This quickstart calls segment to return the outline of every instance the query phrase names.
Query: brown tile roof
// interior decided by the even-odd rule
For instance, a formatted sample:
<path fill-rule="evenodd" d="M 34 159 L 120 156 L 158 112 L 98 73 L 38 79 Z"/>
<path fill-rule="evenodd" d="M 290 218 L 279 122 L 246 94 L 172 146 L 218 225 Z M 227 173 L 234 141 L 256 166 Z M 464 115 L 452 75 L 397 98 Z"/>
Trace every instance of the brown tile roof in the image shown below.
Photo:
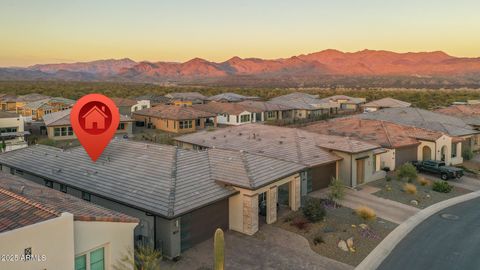
<path fill-rule="evenodd" d="M 65 193 L 40 185 L 28 180 L 19 177 L 4 173 L 0 173 L 0 194 L 4 194 L 0 201 L 0 208 L 5 208 L 0 211 L 0 219 L 11 216 L 4 209 L 15 210 L 15 205 L 20 205 L 17 203 L 13 203 L 12 198 L 27 205 L 21 206 L 30 213 L 34 213 L 33 218 L 38 217 L 42 219 L 49 219 L 58 216 L 65 211 L 74 215 L 74 220 L 83 221 L 96 221 L 133 223 L 138 222 L 138 218 L 134 218 L 122 213 L 104 208 Z M 13 221 L 20 225 L 30 222 L 32 224 L 43 220 L 34 219 L 30 219 L 23 216 L 23 210 L 16 210 L 19 217 Z M 0 222 L 0 229 L 4 223 Z"/>
<path fill-rule="evenodd" d="M 306 130 L 314 133 L 353 137 L 389 148 L 396 148 L 419 144 L 418 139 L 424 140 L 433 141 L 441 137 L 443 133 L 410 126 L 397 124 L 385 121 L 364 119 L 353 117 L 349 117 L 345 118 L 340 118 L 317 122 L 302 128 Z"/>
<path fill-rule="evenodd" d="M 190 120 L 199 118 L 210 117 L 214 117 L 215 114 L 200 110 L 197 109 L 191 106 L 186 107 L 186 106 L 162 105 L 157 106 L 137 111 L 132 114 L 159 118 L 163 119 L 180 120 Z"/>
<path fill-rule="evenodd" d="M 174 138 L 178 141 L 210 148 L 216 148 L 236 150 L 242 150 L 249 153 L 259 154 L 301 164 L 308 166 L 313 166 L 330 163 L 342 159 L 328 150 L 335 150 L 343 152 L 354 153 L 363 152 L 381 147 L 378 145 L 354 139 L 336 136 L 322 135 L 298 129 L 256 124 L 247 124 L 241 126 L 224 128 L 213 131 L 203 131 Z"/>
<path fill-rule="evenodd" d="M 111 99 L 115 104 L 118 107 L 129 107 L 133 106 L 137 104 L 137 101 L 133 99 L 121 98 L 111 98 Z"/>
<path fill-rule="evenodd" d="M 246 111 L 252 113 L 259 113 L 263 111 L 261 109 L 250 106 L 244 105 L 246 104 L 234 103 L 215 102 L 211 102 L 206 104 L 193 105 L 193 108 L 207 112 L 209 112 L 215 114 L 222 114 L 226 113 L 230 115 L 237 115 L 241 113 Z"/>
<path fill-rule="evenodd" d="M 362 105 L 362 107 L 368 107 L 387 108 L 406 107 L 410 107 L 411 105 L 410 103 L 388 97 L 380 99 L 372 101 L 371 101 Z"/>
<path fill-rule="evenodd" d="M 477 126 L 480 125 L 480 104 L 473 104 L 469 105 L 453 105 L 448 107 L 435 110 L 435 112 L 443 114 L 460 118 L 464 120 L 468 124 Z"/>

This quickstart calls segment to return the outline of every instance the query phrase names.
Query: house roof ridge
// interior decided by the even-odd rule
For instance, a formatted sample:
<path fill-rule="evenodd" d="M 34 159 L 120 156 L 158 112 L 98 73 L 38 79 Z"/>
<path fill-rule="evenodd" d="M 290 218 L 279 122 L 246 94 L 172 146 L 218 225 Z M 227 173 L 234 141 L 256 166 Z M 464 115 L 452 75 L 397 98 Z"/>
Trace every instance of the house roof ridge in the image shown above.
<path fill-rule="evenodd" d="M 0 188 L 0 193 L 2 193 L 26 204 L 53 215 L 57 216 L 57 217 L 61 215 L 61 212 L 59 212 L 48 207 L 40 203 L 34 201 L 18 194 L 10 191 L 3 188 Z"/>
<path fill-rule="evenodd" d="M 255 183 L 251 174 L 247 159 L 245 155 L 246 153 L 243 151 L 239 151 L 240 157 L 244 165 L 246 174 L 249 181 L 249 185 L 252 189 L 253 188 L 255 187 Z"/>
<path fill-rule="evenodd" d="M 174 154 L 171 175 L 171 183 L 169 197 L 168 211 L 167 215 L 170 216 L 174 216 L 175 199 L 176 187 L 177 178 L 178 152 L 181 149 L 176 148 L 174 152 Z"/>
<path fill-rule="evenodd" d="M 384 130 L 387 140 L 391 147 L 393 147 L 394 146 L 390 137 L 390 135 L 387 128 L 385 127 L 384 122 L 383 120 L 379 122 L 381 122 L 382 129 Z"/>

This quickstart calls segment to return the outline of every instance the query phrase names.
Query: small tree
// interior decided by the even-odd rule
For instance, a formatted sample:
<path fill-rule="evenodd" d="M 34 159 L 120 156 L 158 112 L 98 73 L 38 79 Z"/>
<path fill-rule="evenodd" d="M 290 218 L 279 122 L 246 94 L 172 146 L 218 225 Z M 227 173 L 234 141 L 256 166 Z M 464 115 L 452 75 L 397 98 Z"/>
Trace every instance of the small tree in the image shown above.
<path fill-rule="evenodd" d="M 336 208 L 338 202 L 344 198 L 345 194 L 344 186 L 342 182 L 338 179 L 334 177 L 333 177 L 329 185 L 330 189 L 328 196 L 329 199 L 334 202 Z"/>
<path fill-rule="evenodd" d="M 398 171 L 397 176 L 400 179 L 404 179 L 406 178 L 408 182 L 412 182 L 413 180 L 417 178 L 417 171 L 415 167 L 410 163 L 405 163 L 400 167 Z"/>
<path fill-rule="evenodd" d="M 113 267 L 116 270 L 160 270 L 160 260 L 162 256 L 160 251 L 157 250 L 150 246 L 142 244 L 135 248 L 135 251 L 129 250 L 127 252 Z"/>
<path fill-rule="evenodd" d="M 322 220 L 326 214 L 326 211 L 320 200 L 321 199 L 312 198 L 308 198 L 303 208 L 302 208 L 304 216 L 311 222 L 316 222 Z"/>
<path fill-rule="evenodd" d="M 462 154 L 463 159 L 466 160 L 471 160 L 473 158 L 474 154 L 472 150 L 467 148 L 468 149 L 463 149 Z"/>

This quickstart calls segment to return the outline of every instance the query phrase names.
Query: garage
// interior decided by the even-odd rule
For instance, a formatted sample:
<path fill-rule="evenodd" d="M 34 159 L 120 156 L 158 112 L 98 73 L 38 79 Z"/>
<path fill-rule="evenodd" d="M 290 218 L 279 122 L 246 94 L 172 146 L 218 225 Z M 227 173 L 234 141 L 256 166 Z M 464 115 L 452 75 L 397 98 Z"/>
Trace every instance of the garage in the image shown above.
<path fill-rule="evenodd" d="M 313 191 L 328 187 L 330 183 L 332 178 L 336 176 L 336 163 L 334 162 L 332 163 L 326 164 L 313 167 L 308 170 L 308 177 L 311 183 L 311 189 L 309 186 L 308 191 Z"/>
<path fill-rule="evenodd" d="M 221 228 L 224 230 L 228 229 L 229 225 L 228 198 L 181 216 L 181 248 L 182 252 L 201 242 L 205 241 L 213 236 L 216 229 Z"/>
<path fill-rule="evenodd" d="M 412 161 L 417 160 L 417 145 L 413 146 L 409 146 L 407 147 L 397 148 L 395 151 L 395 167 L 397 168 L 404 164 L 404 163 Z"/>

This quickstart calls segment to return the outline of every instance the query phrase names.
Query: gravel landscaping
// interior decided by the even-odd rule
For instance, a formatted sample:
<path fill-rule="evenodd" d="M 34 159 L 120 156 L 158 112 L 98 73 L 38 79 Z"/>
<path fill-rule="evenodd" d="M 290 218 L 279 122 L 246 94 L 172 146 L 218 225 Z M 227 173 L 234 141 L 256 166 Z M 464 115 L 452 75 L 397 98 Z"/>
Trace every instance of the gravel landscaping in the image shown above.
<path fill-rule="evenodd" d="M 439 202 L 445 200 L 471 192 L 470 190 L 465 189 L 458 187 L 454 187 L 450 193 L 441 193 L 432 190 L 431 182 L 429 185 L 423 186 L 417 181 L 413 181 L 411 184 L 415 185 L 417 190 L 417 194 L 410 194 L 404 191 L 404 187 L 407 182 L 398 180 L 393 176 L 391 181 L 386 181 L 385 179 L 374 181 L 368 185 L 381 189 L 377 192 L 373 193 L 373 195 L 413 206 L 422 209 Z M 417 202 L 412 202 L 413 199 Z"/>
<path fill-rule="evenodd" d="M 377 218 L 376 220 L 369 221 L 365 221 L 357 216 L 354 210 L 344 207 L 335 208 L 331 207 L 327 207 L 327 214 L 323 221 L 314 223 L 308 222 L 302 230 L 296 225 L 297 221 L 307 221 L 301 211 L 295 212 L 291 212 L 279 218 L 274 225 L 303 236 L 309 241 L 311 249 L 320 255 L 354 266 L 358 265 L 397 225 L 397 224 Z M 346 241 L 353 236 L 353 250 L 347 251 L 342 250 L 338 245 L 341 240 Z M 366 229 L 362 228 L 367 225 Z"/>

